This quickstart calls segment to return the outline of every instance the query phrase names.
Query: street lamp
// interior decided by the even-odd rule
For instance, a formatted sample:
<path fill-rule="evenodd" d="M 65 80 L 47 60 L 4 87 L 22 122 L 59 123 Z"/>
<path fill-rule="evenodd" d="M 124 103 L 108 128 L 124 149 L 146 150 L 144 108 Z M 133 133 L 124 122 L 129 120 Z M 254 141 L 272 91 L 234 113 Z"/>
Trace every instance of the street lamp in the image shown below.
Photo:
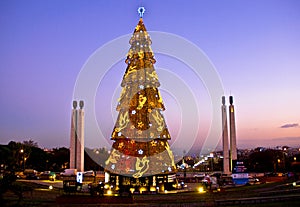
<path fill-rule="evenodd" d="M 206 156 L 204 157 L 205 165 L 205 172 L 206 172 L 210 169 L 207 167 L 209 164 L 208 157 Z M 207 168 L 208 168 L 208 169 L 207 170 Z"/>
<path fill-rule="evenodd" d="M 214 154 L 212 153 L 211 152 L 209 157 L 211 158 L 211 170 L 213 173 L 213 162 Z"/>
<path fill-rule="evenodd" d="M 186 152 L 184 149 L 183 152 L 182 164 L 184 168 L 184 180 L 186 183 L 186 168 L 185 159 L 184 161 Z"/>
<path fill-rule="evenodd" d="M 24 163 L 24 149 L 20 149 L 21 158 L 19 167 L 21 171 L 22 168 L 22 164 Z"/>
<path fill-rule="evenodd" d="M 27 157 L 24 157 L 24 164 L 23 169 L 25 172 L 25 163 L 27 159 Z"/>

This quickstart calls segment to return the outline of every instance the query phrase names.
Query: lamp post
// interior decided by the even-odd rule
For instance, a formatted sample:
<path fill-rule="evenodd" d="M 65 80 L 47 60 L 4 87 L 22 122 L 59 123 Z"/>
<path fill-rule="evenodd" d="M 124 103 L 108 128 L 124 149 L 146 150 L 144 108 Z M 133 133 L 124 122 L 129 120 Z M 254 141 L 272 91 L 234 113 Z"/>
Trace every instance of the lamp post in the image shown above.
<path fill-rule="evenodd" d="M 283 152 L 282 150 L 283 154 L 282 156 L 283 164 L 283 172 L 287 171 L 286 170 L 286 161 L 285 157 L 287 154 L 286 149 L 287 151 L 287 148 L 283 148 Z"/>
<path fill-rule="evenodd" d="M 182 162 L 184 169 L 184 182 L 186 182 L 186 168 L 185 159 L 184 161 L 186 152 L 184 149 L 183 153 L 183 157 Z"/>
<path fill-rule="evenodd" d="M 207 162 L 208 158 L 207 156 L 204 157 L 205 165 L 205 172 L 206 172 L 210 169 L 206 169 L 209 168 L 207 166 L 209 165 L 209 161 L 208 160 Z"/>
<path fill-rule="evenodd" d="M 24 162 L 23 160 L 24 166 L 23 164 L 23 169 L 25 172 L 25 162 L 26 164 L 27 157 L 24 157 Z"/>
<path fill-rule="evenodd" d="M 213 173 L 213 162 L 214 154 L 212 153 L 211 152 L 209 157 L 211 158 L 211 170 Z"/>
<path fill-rule="evenodd" d="M 24 162 L 24 149 L 20 149 L 21 158 L 19 168 L 20 166 L 20 171 L 22 169 L 22 165 Z"/>

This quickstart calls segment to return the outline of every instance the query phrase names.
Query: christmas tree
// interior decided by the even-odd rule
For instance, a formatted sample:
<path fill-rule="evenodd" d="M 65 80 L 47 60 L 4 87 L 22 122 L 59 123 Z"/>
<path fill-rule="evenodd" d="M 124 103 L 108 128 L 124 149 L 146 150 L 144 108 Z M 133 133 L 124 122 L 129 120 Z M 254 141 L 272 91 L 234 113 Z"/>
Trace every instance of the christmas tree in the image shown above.
<path fill-rule="evenodd" d="M 125 62 L 127 67 L 121 83 L 122 91 L 118 100 L 117 111 L 119 112 L 111 137 L 113 143 L 109 158 L 105 162 L 107 171 L 114 174 L 137 178 L 154 175 L 172 173 L 175 169 L 174 158 L 168 142 L 170 135 L 162 112 L 165 110 L 161 95 L 158 89 L 160 85 L 157 74 L 154 67 L 155 61 L 153 52 L 150 46 L 152 42 L 143 22 L 143 17 L 144 8 L 139 8 L 140 17 L 139 21 L 129 42 L 130 46 Z"/>

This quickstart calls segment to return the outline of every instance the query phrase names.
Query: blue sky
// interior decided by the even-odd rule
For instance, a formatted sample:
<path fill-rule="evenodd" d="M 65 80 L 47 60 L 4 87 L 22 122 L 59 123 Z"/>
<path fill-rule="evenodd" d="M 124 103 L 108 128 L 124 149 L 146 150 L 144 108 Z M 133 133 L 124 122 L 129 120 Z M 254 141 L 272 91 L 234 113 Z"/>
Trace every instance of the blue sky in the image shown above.
<path fill-rule="evenodd" d="M 296 0 L 234 0 L 222 1 L 218 0 L 202 1 L 117 1 L 47 0 L 41 1 L 33 0 L 25 1 L 4 0 L 0 1 L 0 46 L 0 106 L 1 110 L 0 129 L 0 140 L 3 145 L 11 140 L 20 141 L 32 139 L 38 142 L 40 146 L 46 147 L 69 146 L 70 116 L 74 86 L 79 73 L 84 64 L 95 51 L 108 42 L 123 35 L 132 33 L 138 21 L 137 8 L 142 5 L 146 8 L 144 22 L 148 31 L 161 31 L 178 35 L 193 43 L 205 53 L 215 67 L 222 81 L 225 95 L 233 95 L 236 108 L 237 132 L 238 138 L 237 142 L 240 147 L 268 144 L 273 145 L 278 144 L 273 140 L 294 140 L 298 143 L 300 135 L 299 121 L 300 113 L 300 58 L 300 2 Z M 162 55 L 157 55 L 155 68 L 167 68 L 187 82 L 197 101 L 201 118 L 197 140 L 192 148 L 197 151 L 209 131 L 210 114 L 209 96 L 202 82 L 197 82 L 191 74 L 181 74 L 184 67 L 174 60 L 170 61 Z M 110 81 L 103 79 L 96 96 L 96 104 L 100 104 L 103 97 L 111 103 L 111 91 L 117 90 L 126 68 L 125 62 L 121 61 L 114 66 L 106 76 Z M 177 137 L 180 115 L 173 114 L 180 109 L 180 102 L 166 91 L 162 93 L 166 107 L 165 115 L 172 135 Z M 114 122 L 103 123 L 105 130 L 104 134 L 108 140 L 114 124 Z M 101 123 L 101 110 L 96 108 L 97 116 Z M 112 103 L 107 111 L 116 106 Z M 162 82 L 162 92 L 165 87 Z"/>

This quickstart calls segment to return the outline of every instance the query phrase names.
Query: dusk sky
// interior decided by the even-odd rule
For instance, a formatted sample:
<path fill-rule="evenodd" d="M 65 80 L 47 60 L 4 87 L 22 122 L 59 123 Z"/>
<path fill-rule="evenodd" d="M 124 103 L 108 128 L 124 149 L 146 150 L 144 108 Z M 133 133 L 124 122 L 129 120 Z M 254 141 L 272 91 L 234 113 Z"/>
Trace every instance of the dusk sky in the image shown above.
<path fill-rule="evenodd" d="M 0 7 L 0 106 L 1 110 L 0 127 L 0 144 L 7 144 L 10 140 L 21 141 L 31 139 L 38 142 L 39 146 L 48 148 L 64 146 L 69 147 L 70 126 L 72 103 L 75 85 L 82 69 L 92 55 L 102 47 L 122 36 L 132 34 L 139 19 L 137 11 L 139 6 L 145 6 L 144 22 L 148 31 L 163 32 L 176 35 L 184 40 L 192 43 L 204 53 L 213 65 L 221 81 L 228 106 L 228 96 L 233 94 L 236 116 L 238 148 L 262 146 L 269 147 L 285 144 L 300 147 L 300 0 L 236 0 L 162 1 L 156 0 L 138 1 L 60 0 L 0 0 Z M 161 84 L 160 88 L 166 109 L 164 113 L 173 141 L 185 142 L 186 138 L 180 131 L 194 130 L 199 127 L 192 147 L 183 150 L 199 151 L 210 130 L 216 130 L 211 125 L 213 110 L 211 104 L 212 100 L 218 99 L 221 108 L 221 97 L 212 97 L 205 82 L 193 73 L 193 69 L 188 67 L 180 57 L 170 57 L 166 54 L 156 54 L 155 48 L 163 47 L 163 42 L 159 42 L 152 38 L 152 46 L 157 61 L 155 65 Z M 126 46 L 120 45 L 124 51 L 123 59 L 119 60 L 110 68 L 104 68 L 99 64 L 99 71 L 105 74 L 99 83 L 94 100 L 85 100 L 86 105 L 95 100 L 95 111 L 99 127 L 108 144 L 114 125 L 115 118 L 118 114 L 115 109 L 121 88 L 120 83 L 126 68 L 124 61 L 129 47 L 128 38 Z M 97 134 L 86 133 L 86 147 L 102 147 L 103 143 Z M 184 88 L 191 94 L 195 101 L 187 111 Z M 199 118 L 197 123 L 194 118 L 183 119 L 183 113 L 192 113 Z M 89 131 L 89 122 L 86 120 L 86 131 Z M 191 111 L 195 105 L 197 110 Z M 175 50 L 181 49 L 174 45 Z M 218 116 L 221 121 L 221 111 Z M 215 133 L 221 135 L 221 130 Z M 221 136 L 215 138 L 218 142 Z M 182 52 L 189 53 L 182 48 Z"/>

